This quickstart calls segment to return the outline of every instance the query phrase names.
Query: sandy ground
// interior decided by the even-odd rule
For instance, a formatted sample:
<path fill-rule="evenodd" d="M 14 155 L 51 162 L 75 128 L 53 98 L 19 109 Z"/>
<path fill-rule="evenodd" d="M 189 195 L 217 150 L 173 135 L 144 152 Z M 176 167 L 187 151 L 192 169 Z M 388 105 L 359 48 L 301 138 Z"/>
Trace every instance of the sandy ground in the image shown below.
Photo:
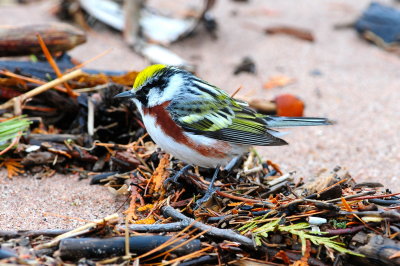
<path fill-rule="evenodd" d="M 214 40 L 202 32 L 192 38 L 173 45 L 171 49 L 197 65 L 199 76 L 231 92 L 243 85 L 239 96 L 271 98 L 280 93 L 292 93 L 300 96 L 307 103 L 306 115 L 328 117 L 337 121 L 336 126 L 294 129 L 286 138 L 291 144 L 285 147 L 268 147 L 259 149 L 263 156 L 277 163 L 286 171 L 297 171 L 297 177 L 311 178 L 322 169 L 331 169 L 338 165 L 346 168 L 357 181 L 380 181 L 394 191 L 399 191 L 400 150 L 400 92 L 398 79 L 400 74 L 400 58 L 365 42 L 351 29 L 338 31 L 333 29 L 334 24 L 350 22 L 355 19 L 370 2 L 366 0 L 349 1 L 343 0 L 289 0 L 285 1 L 263 0 L 251 0 L 246 5 L 226 0 L 220 0 L 213 11 L 219 22 L 218 40 Z M 116 211 L 124 199 L 114 197 L 106 188 L 87 185 L 88 181 L 79 181 L 77 176 L 59 176 L 37 180 L 32 177 L 18 177 L 8 181 L 3 171 L 0 180 L 0 229 L 71 228 L 83 222 L 74 219 L 60 218 L 55 215 L 61 215 L 87 220 L 103 217 Z M 87 44 L 76 48 L 70 53 L 84 62 L 109 48 L 114 48 L 111 53 L 88 65 L 91 69 L 138 70 L 149 64 L 146 60 L 130 51 L 122 41 L 120 34 L 107 32 L 90 32 Z M 1 14 L 8 14 L 0 17 L 0 24 L 17 25 L 39 23 L 56 20 L 49 12 L 55 2 L 45 1 L 35 5 L 0 7 Z M 262 33 L 263 27 L 282 24 L 311 29 L 317 42 L 311 43 L 284 36 L 268 36 Z M 296 82 L 288 87 L 263 90 L 261 85 L 271 77 L 279 74 L 294 78 Z M 245 56 L 253 57 L 257 66 L 257 75 L 246 74 L 232 75 L 234 67 Z M 317 70 L 321 75 L 312 75 Z"/>

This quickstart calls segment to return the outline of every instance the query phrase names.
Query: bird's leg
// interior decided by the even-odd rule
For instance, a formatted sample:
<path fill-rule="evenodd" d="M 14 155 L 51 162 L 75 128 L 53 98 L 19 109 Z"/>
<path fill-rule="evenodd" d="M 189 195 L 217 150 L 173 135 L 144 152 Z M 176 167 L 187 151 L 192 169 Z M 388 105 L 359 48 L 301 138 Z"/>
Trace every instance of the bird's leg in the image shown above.
<path fill-rule="evenodd" d="M 214 186 L 214 183 L 217 178 L 220 171 L 220 165 L 217 165 L 217 166 L 214 173 L 209 185 L 205 194 L 203 197 L 196 201 L 196 205 L 194 209 L 196 209 L 200 207 L 203 203 L 208 201 L 215 192 L 216 191 L 219 189 Z"/>
<path fill-rule="evenodd" d="M 169 183 L 177 184 L 178 183 L 177 181 L 179 178 L 180 177 L 186 174 L 188 170 L 189 170 L 194 167 L 191 165 L 187 165 L 180 169 L 174 176 L 167 178 L 164 182 L 164 186 L 168 184 Z"/>
<path fill-rule="evenodd" d="M 243 157 L 239 156 L 234 157 L 225 167 L 224 170 L 228 172 L 228 173 L 232 173 L 231 172 L 236 166 L 241 159 Z"/>

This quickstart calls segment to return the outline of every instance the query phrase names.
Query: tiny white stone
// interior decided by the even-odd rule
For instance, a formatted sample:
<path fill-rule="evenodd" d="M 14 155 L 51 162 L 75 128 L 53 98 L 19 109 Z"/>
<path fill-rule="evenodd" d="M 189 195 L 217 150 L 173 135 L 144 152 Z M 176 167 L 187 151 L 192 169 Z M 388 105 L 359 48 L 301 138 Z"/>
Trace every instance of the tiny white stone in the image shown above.
<path fill-rule="evenodd" d="M 312 225 L 319 225 L 327 223 L 327 219 L 320 217 L 315 217 L 311 216 L 307 218 L 309 224 Z"/>

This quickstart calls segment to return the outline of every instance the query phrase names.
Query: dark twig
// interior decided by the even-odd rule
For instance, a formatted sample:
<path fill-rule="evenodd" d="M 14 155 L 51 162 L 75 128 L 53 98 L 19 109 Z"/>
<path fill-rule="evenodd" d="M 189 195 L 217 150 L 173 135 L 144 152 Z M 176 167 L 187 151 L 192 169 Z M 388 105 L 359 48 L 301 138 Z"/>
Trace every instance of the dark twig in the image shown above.
<path fill-rule="evenodd" d="M 340 229 L 329 229 L 325 231 L 328 233 L 323 235 L 325 236 L 333 236 L 349 234 L 354 234 L 362 230 L 366 226 L 363 224 L 361 225 L 360 225 L 348 228 Z"/>
<path fill-rule="evenodd" d="M 140 232 L 154 233 L 163 232 L 174 232 L 179 231 L 185 228 L 187 225 L 181 222 L 173 222 L 175 223 L 159 224 L 132 224 L 128 226 L 129 230 Z M 123 227 L 119 227 L 124 230 L 126 229 Z"/>
<path fill-rule="evenodd" d="M 237 242 L 250 249 L 255 250 L 256 248 L 252 240 L 229 229 L 221 229 L 199 222 L 195 221 L 195 220 L 184 215 L 170 206 L 166 206 L 162 208 L 163 216 L 174 218 L 172 219 L 178 220 L 188 225 L 193 223 L 192 227 L 203 231 L 207 231 L 205 234 L 209 236 L 214 237 L 221 239 L 225 239 L 230 241 Z"/>
<path fill-rule="evenodd" d="M 70 260 L 77 260 L 84 257 L 87 258 L 105 258 L 111 256 L 123 256 L 125 253 L 125 237 L 114 237 L 112 238 L 103 239 L 93 238 L 69 238 L 61 240 L 59 248 L 59 254 L 63 259 Z M 143 254 L 154 249 L 171 239 L 171 236 L 148 235 L 150 236 L 134 236 L 129 238 L 130 253 Z M 176 248 L 172 253 L 179 255 L 184 255 L 189 254 L 200 249 L 201 244 L 199 239 L 192 240 L 184 246 Z M 169 248 L 178 246 L 188 239 L 182 239 L 169 246 Z M 165 248 L 159 252 L 165 252 L 168 248 Z"/>
<path fill-rule="evenodd" d="M 342 211 L 338 214 L 343 215 L 351 215 L 368 216 L 375 216 L 384 218 L 388 218 L 393 219 L 397 221 L 400 221 L 400 213 L 394 210 L 389 210 L 391 211 L 372 211 L 356 212 L 352 212 Z"/>
<path fill-rule="evenodd" d="M 28 230 L 8 231 L 0 231 L 0 237 L 3 238 L 9 239 L 23 237 L 32 237 L 43 236 L 54 237 L 68 232 L 72 230 L 73 229 L 50 229 L 46 230 Z"/>
<path fill-rule="evenodd" d="M 364 191 L 366 192 L 362 192 L 354 195 L 350 195 L 343 198 L 347 199 L 345 200 L 350 199 L 356 198 L 368 195 L 374 194 L 377 192 L 375 191 Z M 325 202 L 331 203 L 340 202 L 341 200 L 341 198 L 335 198 L 337 199 L 328 200 Z"/>

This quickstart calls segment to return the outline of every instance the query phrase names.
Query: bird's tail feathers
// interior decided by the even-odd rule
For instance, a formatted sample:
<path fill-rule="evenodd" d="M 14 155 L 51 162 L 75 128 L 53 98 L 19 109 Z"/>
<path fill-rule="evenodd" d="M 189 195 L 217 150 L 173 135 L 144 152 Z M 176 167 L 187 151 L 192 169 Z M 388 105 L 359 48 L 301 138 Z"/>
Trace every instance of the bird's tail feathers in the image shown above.
<path fill-rule="evenodd" d="M 289 127 L 306 126 L 312 126 L 329 125 L 333 124 L 333 122 L 325 118 L 311 117 L 279 117 L 269 116 L 264 118 L 268 127 L 273 128 L 285 128 Z"/>

